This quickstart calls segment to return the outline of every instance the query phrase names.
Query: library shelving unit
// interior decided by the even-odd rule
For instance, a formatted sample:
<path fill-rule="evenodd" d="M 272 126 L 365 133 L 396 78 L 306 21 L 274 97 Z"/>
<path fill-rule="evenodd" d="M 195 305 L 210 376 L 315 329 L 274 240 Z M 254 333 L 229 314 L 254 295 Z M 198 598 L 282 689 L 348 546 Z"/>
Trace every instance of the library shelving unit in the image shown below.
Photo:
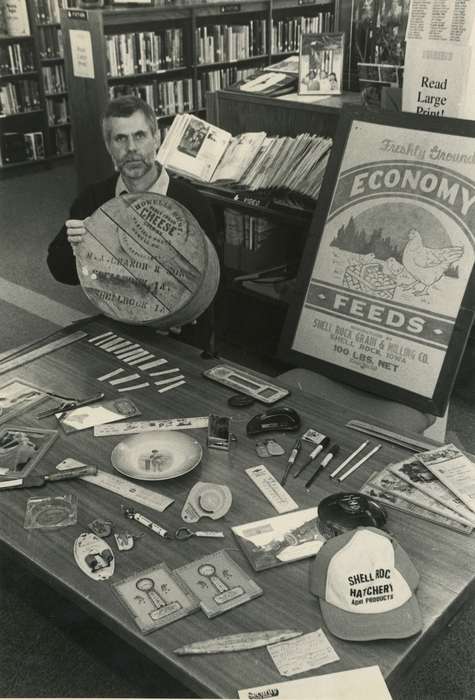
<path fill-rule="evenodd" d="M 0 169 L 2 174 L 14 168 L 48 163 L 57 158 L 71 155 L 72 148 L 62 54 L 59 18 L 59 0 L 16 0 L 18 12 L 15 27 L 19 33 L 8 33 L 8 26 L 4 25 L 0 40 Z"/>
<path fill-rule="evenodd" d="M 223 0 L 219 2 L 191 4 L 177 0 L 164 6 L 93 9 L 66 9 L 61 12 L 65 67 L 79 188 L 112 173 L 112 165 L 102 142 L 100 118 L 108 99 L 119 94 L 137 93 L 154 106 L 161 131 L 165 132 L 177 112 L 192 112 L 205 117 L 205 92 L 223 87 L 247 73 L 297 51 L 297 34 L 301 18 L 308 22 L 308 27 L 322 31 L 336 31 L 351 0 L 270 0 Z"/>
<path fill-rule="evenodd" d="M 73 147 L 72 143 L 68 99 L 64 68 L 64 55 L 60 22 L 60 10 L 64 7 L 74 7 L 77 0 L 27 0 L 30 4 L 30 9 L 41 71 L 42 91 L 44 99 L 46 142 L 46 149 L 47 159 L 51 160 L 66 157 L 72 154 Z"/>

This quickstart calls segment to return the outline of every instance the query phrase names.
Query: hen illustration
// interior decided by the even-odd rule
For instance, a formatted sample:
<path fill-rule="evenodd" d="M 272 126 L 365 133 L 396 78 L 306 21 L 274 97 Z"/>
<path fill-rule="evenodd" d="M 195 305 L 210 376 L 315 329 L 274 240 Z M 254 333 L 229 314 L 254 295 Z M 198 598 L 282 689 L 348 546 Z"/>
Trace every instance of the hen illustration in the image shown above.
<path fill-rule="evenodd" d="M 404 267 L 413 279 L 412 283 L 404 288 L 408 289 L 417 285 L 417 290 L 414 294 L 419 295 L 427 293 L 428 288 L 435 284 L 444 274 L 448 268 L 462 256 L 464 250 L 462 246 L 454 246 L 442 248 L 429 248 L 424 246 L 419 231 L 413 228 L 409 232 L 409 239 L 405 247 L 402 258 L 402 263 Z"/>

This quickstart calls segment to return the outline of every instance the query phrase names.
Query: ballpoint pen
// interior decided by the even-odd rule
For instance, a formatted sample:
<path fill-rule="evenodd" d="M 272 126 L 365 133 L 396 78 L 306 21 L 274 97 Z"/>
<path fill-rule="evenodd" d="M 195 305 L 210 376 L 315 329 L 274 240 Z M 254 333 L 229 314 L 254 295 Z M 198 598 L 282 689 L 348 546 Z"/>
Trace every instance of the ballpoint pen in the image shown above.
<path fill-rule="evenodd" d="M 335 444 L 330 448 L 328 452 L 322 460 L 312 475 L 305 484 L 305 488 L 309 488 L 312 484 L 316 478 L 319 473 L 323 470 L 338 453 L 340 448 Z"/>
<path fill-rule="evenodd" d="M 284 473 L 282 477 L 280 482 L 282 486 L 286 483 L 289 473 L 299 454 L 301 449 L 302 443 L 299 437 L 295 442 L 292 449 L 287 462 Z"/>
<path fill-rule="evenodd" d="M 297 471 L 294 475 L 294 478 L 298 477 L 302 473 L 306 467 L 310 465 L 323 450 L 329 445 L 330 441 L 329 437 L 324 437 L 322 441 L 318 444 L 310 454 L 307 460 Z"/>

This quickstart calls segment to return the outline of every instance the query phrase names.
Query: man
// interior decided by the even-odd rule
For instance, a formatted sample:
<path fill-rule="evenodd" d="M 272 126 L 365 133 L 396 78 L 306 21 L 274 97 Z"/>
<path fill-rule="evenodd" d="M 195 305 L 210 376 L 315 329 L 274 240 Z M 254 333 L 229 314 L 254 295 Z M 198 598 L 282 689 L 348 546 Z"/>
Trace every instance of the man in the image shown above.
<path fill-rule="evenodd" d="M 156 155 L 160 142 L 155 113 L 149 105 L 138 97 L 127 95 L 111 101 L 105 111 L 102 124 L 105 145 L 115 167 L 116 174 L 106 180 L 91 185 L 82 192 L 73 203 L 70 210 L 70 216 L 48 248 L 47 264 L 54 278 L 61 283 L 73 285 L 79 284 L 75 261 L 75 250 L 88 234 L 84 225 L 84 219 L 91 215 L 105 202 L 124 193 L 153 192 L 167 196 L 181 203 L 193 214 L 212 243 L 216 245 L 216 225 L 212 209 L 205 198 L 194 188 L 178 180 L 172 179 L 156 160 Z M 180 339 L 200 347 L 208 346 L 213 336 L 213 309 L 211 305 L 197 322 L 182 329 L 171 329 L 180 332 Z"/>
<path fill-rule="evenodd" d="M 55 280 L 65 284 L 79 284 L 76 268 L 74 251 L 88 234 L 83 221 L 108 200 L 127 192 L 154 192 L 171 197 L 186 207 L 195 217 L 211 241 L 215 244 L 216 226 L 212 210 L 205 198 L 194 188 L 180 181 L 172 179 L 156 160 L 156 155 L 160 142 L 155 114 L 151 107 L 138 97 L 127 95 L 111 101 L 106 109 L 102 125 L 105 144 L 114 164 L 116 174 L 110 178 L 87 187 L 72 204 L 69 218 L 50 245 L 48 251 L 47 264 Z"/>

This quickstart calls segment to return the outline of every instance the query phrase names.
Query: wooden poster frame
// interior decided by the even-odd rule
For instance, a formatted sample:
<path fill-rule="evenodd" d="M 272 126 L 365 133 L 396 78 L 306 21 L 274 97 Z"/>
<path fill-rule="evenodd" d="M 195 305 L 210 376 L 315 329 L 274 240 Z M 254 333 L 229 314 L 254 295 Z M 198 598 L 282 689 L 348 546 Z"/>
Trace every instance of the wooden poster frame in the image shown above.
<path fill-rule="evenodd" d="M 330 248 L 329 239 L 331 228 L 326 232 L 329 217 L 338 220 L 334 210 L 342 210 L 352 211 L 353 203 L 349 197 L 346 203 L 342 197 L 344 178 L 351 178 L 353 172 L 361 172 L 362 167 L 388 166 L 392 164 L 397 168 L 403 163 L 411 165 L 417 164 L 421 168 L 427 167 L 449 177 L 452 172 L 459 178 L 460 193 L 465 185 L 468 193 L 464 193 L 468 198 L 475 197 L 475 180 L 465 174 L 450 162 L 445 162 L 437 166 L 423 160 L 417 150 L 418 143 L 428 143 L 426 131 L 435 136 L 430 142 L 442 145 L 453 141 L 450 135 L 473 139 L 473 147 L 470 153 L 475 153 L 475 122 L 465 120 L 431 117 L 406 113 L 386 112 L 369 112 L 363 109 L 347 106 L 342 110 L 335 137 L 332 152 L 314 215 L 310 227 L 306 245 L 297 277 L 296 289 L 292 299 L 281 336 L 278 353 L 280 358 L 294 365 L 311 369 L 337 380 L 418 409 L 438 415 L 444 415 L 473 322 L 475 305 L 475 282 L 472 265 L 470 273 L 465 265 L 464 281 L 459 283 L 458 295 L 463 294 L 457 310 L 450 316 L 428 307 L 426 317 L 418 299 L 419 306 L 411 306 L 407 303 L 394 302 L 393 306 L 398 308 L 401 314 L 418 309 L 421 315 L 430 320 L 428 326 L 424 325 L 424 331 L 430 324 L 431 316 L 445 328 L 446 348 L 442 350 L 442 344 L 437 345 L 437 336 L 432 335 L 426 342 L 426 347 L 430 348 L 430 343 L 434 338 L 434 345 L 427 351 L 426 370 L 420 364 L 418 373 L 415 359 L 410 370 L 411 357 L 407 359 L 408 363 L 398 380 L 392 383 L 389 377 L 389 371 L 383 372 L 384 365 L 379 363 L 378 355 L 368 360 L 365 368 L 363 359 L 359 368 L 357 358 L 348 362 L 352 367 L 345 366 L 343 358 L 338 358 L 338 362 L 332 362 L 336 352 L 331 353 L 329 348 L 322 350 L 318 349 L 319 331 L 311 331 L 309 321 L 313 312 L 313 326 L 326 330 L 320 321 L 316 325 L 316 319 L 328 318 L 335 320 L 337 305 L 328 306 L 326 315 L 322 309 L 331 302 L 326 300 L 324 291 L 321 298 L 325 300 L 319 308 L 320 300 L 315 296 L 319 280 L 315 278 L 312 283 L 312 275 L 318 263 L 319 253 L 328 257 Z M 393 126 L 400 130 L 392 130 L 394 134 L 403 134 L 407 150 L 409 142 L 410 147 L 401 157 L 401 150 L 398 156 L 389 153 L 378 161 L 377 148 L 382 149 L 382 126 L 386 135 Z M 357 163 L 355 144 L 351 152 L 352 127 L 359 128 L 359 124 L 366 134 L 375 136 L 374 146 L 361 153 L 361 165 Z M 391 305 L 391 299 L 386 303 L 367 291 L 357 291 L 341 286 L 340 290 L 365 305 L 373 306 L 373 302 L 389 309 Z M 468 244 L 475 248 L 475 230 L 462 221 L 460 225 L 459 240 L 465 236 Z M 426 196 L 416 192 L 410 201 L 406 198 L 407 207 L 423 207 Z M 388 357 L 389 340 L 392 336 L 390 331 L 381 326 L 377 329 L 384 331 L 379 335 L 385 338 L 382 345 L 384 357 Z M 414 389 L 418 375 L 425 371 L 427 376 L 425 381 L 433 382 L 423 390 Z M 353 325 L 353 331 L 349 332 L 349 336 L 356 335 L 354 331 L 358 324 L 358 318 L 347 316 L 340 323 Z M 346 170 L 341 169 L 348 148 L 352 159 L 351 163 L 353 167 Z M 396 259 L 398 274 L 409 276 L 409 281 L 415 284 L 408 271 Z M 314 292 L 312 299 L 316 305 L 305 307 L 309 290 Z M 471 225 L 475 220 L 475 199 L 472 210 L 467 209 Z M 329 296 L 340 294 L 336 284 L 334 291 L 328 283 Z M 371 203 L 366 207 L 369 212 L 374 205 L 378 193 L 373 193 Z M 378 195 L 388 201 L 390 194 L 387 187 L 385 192 Z M 377 335 L 374 324 L 369 322 L 365 325 Z M 407 346 L 416 347 L 417 343 L 412 343 L 412 337 L 405 341 Z M 442 210 L 447 203 L 447 198 L 436 205 Z M 332 327 L 330 323 L 326 342 L 330 343 Z M 435 368 L 431 368 L 431 356 L 438 364 Z M 426 286 L 424 294 L 432 293 L 432 287 Z M 381 268 L 382 262 L 377 257 L 373 261 Z M 395 197 L 393 205 L 403 206 Z M 441 248 L 440 244 L 426 247 L 436 249 Z M 401 342 L 401 335 L 395 335 L 396 341 Z M 423 286 L 423 282 L 417 281 L 415 286 Z M 407 245 L 407 238 L 399 246 Z M 380 138 L 378 147 L 376 140 L 377 134 Z M 384 374 L 384 379 L 374 376 Z M 441 333 L 440 328 L 436 328 L 435 332 Z M 424 155 L 425 159 L 430 160 L 429 155 Z M 419 344 L 423 346 L 423 335 Z M 450 216 L 454 217 L 455 213 L 449 212 Z M 353 257 L 363 259 L 363 255 Z M 295 338 L 300 332 L 300 340 Z M 412 131 L 409 134 L 401 129 Z M 403 195 L 399 192 L 400 202 Z M 324 338 L 320 336 L 321 345 Z M 358 144 L 358 136 L 354 140 Z M 439 217 L 445 216 L 443 211 Z M 369 193 L 366 200 L 370 200 Z M 334 197 L 335 203 L 332 211 Z M 304 313 L 305 319 L 301 320 Z M 365 257 L 371 259 L 371 255 Z M 322 266 L 323 256 L 320 262 Z"/>

